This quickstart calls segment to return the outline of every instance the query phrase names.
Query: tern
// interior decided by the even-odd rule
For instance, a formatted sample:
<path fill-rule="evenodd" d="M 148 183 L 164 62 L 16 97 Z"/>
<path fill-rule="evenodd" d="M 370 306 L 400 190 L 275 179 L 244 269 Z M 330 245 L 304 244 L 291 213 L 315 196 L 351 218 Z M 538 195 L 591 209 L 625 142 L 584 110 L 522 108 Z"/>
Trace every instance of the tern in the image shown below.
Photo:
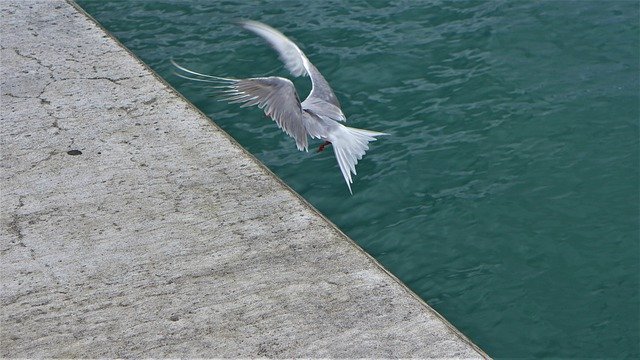
<path fill-rule="evenodd" d="M 308 151 L 308 136 L 314 139 L 320 139 L 325 142 L 319 147 L 318 152 L 323 151 L 325 147 L 331 145 L 341 171 L 350 193 L 353 194 L 351 187 L 353 182 L 351 174 L 356 175 L 355 166 L 369 148 L 368 143 L 380 136 L 389 135 L 385 133 L 344 126 L 341 122 L 346 122 L 346 118 L 341 109 L 340 104 L 333 91 L 326 80 L 295 43 L 277 30 L 265 24 L 255 21 L 241 21 L 239 26 L 261 37 L 278 53 L 285 66 L 293 76 L 310 76 L 312 88 L 307 98 L 301 103 L 294 85 L 289 79 L 274 76 L 239 79 L 207 75 L 190 70 L 170 60 L 179 71 L 176 75 L 186 79 L 216 84 L 222 95 L 222 99 L 232 103 L 242 103 L 242 107 L 257 105 L 287 134 L 295 140 L 298 151 Z"/>

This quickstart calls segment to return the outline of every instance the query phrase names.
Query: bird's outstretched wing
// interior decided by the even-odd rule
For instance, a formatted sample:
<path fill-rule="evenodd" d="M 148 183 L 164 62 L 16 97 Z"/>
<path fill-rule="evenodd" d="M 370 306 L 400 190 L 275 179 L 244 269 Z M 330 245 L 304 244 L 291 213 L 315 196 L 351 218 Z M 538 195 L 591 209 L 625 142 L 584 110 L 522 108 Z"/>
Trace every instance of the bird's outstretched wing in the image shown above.
<path fill-rule="evenodd" d="M 302 107 L 293 83 L 287 79 L 279 77 L 266 77 L 242 79 L 225 78 L 202 74 L 185 68 L 172 61 L 174 66 L 188 75 L 175 73 L 179 76 L 191 80 L 217 84 L 218 88 L 223 95 L 222 99 L 232 103 L 243 103 L 242 107 L 255 105 L 264 110 L 265 114 L 273 119 L 281 129 L 295 140 L 298 149 L 307 151 L 308 147 L 307 131 L 302 121 Z"/>
<path fill-rule="evenodd" d="M 324 116 L 337 121 L 345 121 L 346 119 L 340 108 L 340 104 L 328 83 L 313 64 L 312 64 L 298 46 L 279 31 L 259 22 L 253 21 L 244 21 L 239 23 L 243 28 L 252 32 L 258 35 L 267 41 L 279 54 L 280 58 L 284 63 L 286 67 L 294 76 L 309 75 L 312 82 L 312 89 L 307 99 L 302 103 L 302 107 L 310 110 L 320 116 Z M 328 107 L 320 106 L 319 102 L 323 102 L 328 103 Z M 328 110 L 323 113 L 323 109 Z"/>

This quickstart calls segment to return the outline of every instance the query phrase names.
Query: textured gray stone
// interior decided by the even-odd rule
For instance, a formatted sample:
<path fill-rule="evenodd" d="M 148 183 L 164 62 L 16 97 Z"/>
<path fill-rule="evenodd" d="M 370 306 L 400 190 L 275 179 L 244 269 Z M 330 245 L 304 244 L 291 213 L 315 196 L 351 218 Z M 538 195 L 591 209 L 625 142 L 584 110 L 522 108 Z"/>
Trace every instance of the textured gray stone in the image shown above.
<path fill-rule="evenodd" d="M 1 195 L 0 288 L 0 357 L 453 357 L 478 358 L 486 356 L 388 273 L 211 122 L 191 106 L 72 4 L 61 1 L 3 0 L 1 10 Z M 69 155 L 69 150 L 80 150 L 81 155 Z"/>

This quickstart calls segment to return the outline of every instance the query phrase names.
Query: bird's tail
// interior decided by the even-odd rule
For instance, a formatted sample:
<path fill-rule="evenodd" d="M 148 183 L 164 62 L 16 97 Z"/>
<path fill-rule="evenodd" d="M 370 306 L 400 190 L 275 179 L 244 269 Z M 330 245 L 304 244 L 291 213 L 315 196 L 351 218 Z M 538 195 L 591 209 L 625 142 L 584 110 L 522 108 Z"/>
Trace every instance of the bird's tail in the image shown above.
<path fill-rule="evenodd" d="M 376 140 L 377 136 L 389 135 L 389 134 L 361 129 L 347 127 L 341 124 L 335 130 L 331 132 L 327 138 L 331 143 L 341 171 L 351 194 L 352 194 L 351 186 L 352 180 L 351 173 L 356 174 L 355 166 L 369 148 L 368 143 Z"/>

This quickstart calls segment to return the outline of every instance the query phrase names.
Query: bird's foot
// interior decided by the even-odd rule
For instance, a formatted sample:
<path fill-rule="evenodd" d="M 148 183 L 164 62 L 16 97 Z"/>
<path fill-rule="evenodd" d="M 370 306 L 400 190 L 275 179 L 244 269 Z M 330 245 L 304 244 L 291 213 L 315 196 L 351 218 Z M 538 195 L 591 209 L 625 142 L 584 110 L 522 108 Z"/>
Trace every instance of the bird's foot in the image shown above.
<path fill-rule="evenodd" d="M 323 151 L 327 145 L 328 146 L 332 144 L 330 143 L 332 142 L 326 141 L 321 145 L 320 146 L 317 151 L 318 153 Z"/>

